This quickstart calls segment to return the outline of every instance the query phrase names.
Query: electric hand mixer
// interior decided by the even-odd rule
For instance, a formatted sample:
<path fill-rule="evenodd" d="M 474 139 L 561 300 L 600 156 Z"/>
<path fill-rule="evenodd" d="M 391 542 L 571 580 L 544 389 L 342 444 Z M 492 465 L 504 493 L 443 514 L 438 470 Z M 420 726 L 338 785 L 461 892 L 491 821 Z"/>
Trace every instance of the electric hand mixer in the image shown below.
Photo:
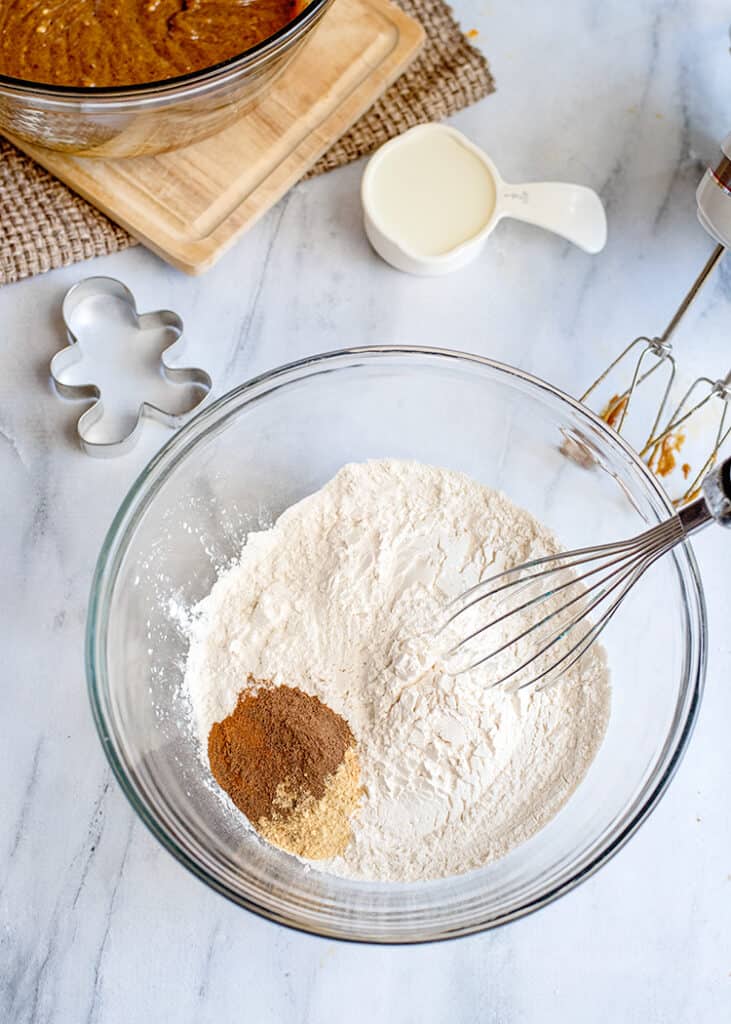
<path fill-rule="evenodd" d="M 627 363 L 631 368 L 630 384 L 613 396 L 599 414 L 620 434 L 625 425 L 630 406 L 639 387 L 659 370 L 665 375 L 658 408 L 643 445 L 639 445 L 640 453 L 651 465 L 668 441 L 677 435 L 678 429 L 687 427 L 688 421 L 711 402 L 718 402 L 718 423 L 713 432 L 713 448 L 685 489 L 678 503 L 689 500 L 695 494 L 704 475 L 714 463 L 721 447 L 731 434 L 731 372 L 721 381 L 699 376 L 668 417 L 666 411 L 676 374 L 676 366 L 670 341 L 686 312 L 731 243 L 731 133 L 721 145 L 721 158 L 716 167 L 707 169 L 697 189 L 696 196 L 699 220 L 706 230 L 718 243 L 662 334 L 657 337 L 640 336 L 634 339 L 581 395 L 580 401 L 587 402 L 611 373 Z"/>

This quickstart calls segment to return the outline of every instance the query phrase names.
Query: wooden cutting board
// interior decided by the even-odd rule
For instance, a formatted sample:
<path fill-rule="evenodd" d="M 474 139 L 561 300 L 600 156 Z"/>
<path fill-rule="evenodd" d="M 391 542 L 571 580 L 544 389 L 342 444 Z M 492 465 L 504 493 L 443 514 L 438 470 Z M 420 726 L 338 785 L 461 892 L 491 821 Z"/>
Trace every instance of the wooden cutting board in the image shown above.
<path fill-rule="evenodd" d="M 177 151 L 154 156 L 108 161 L 75 157 L 37 147 L 13 138 L 13 143 L 175 267 L 194 275 L 207 269 L 299 180 L 318 159 L 373 103 L 410 63 L 422 45 L 424 34 L 421 25 L 387 0 L 337 0 L 302 50 L 255 109 L 216 136 Z"/>

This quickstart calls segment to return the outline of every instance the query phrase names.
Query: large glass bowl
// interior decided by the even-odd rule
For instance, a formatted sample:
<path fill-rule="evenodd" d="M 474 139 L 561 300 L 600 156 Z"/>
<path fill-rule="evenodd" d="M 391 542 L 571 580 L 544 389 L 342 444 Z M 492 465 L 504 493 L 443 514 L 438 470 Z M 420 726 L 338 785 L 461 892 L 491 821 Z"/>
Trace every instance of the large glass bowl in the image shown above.
<path fill-rule="evenodd" d="M 248 50 L 213 67 L 168 80 L 139 85 L 98 88 L 57 86 L 20 80 L 0 75 L 0 132 L 34 144 L 87 157 L 114 158 L 146 155 L 180 148 L 218 132 L 242 116 L 259 99 L 298 52 L 333 0 L 310 0 L 304 9 L 277 33 Z"/>
<path fill-rule="evenodd" d="M 706 640 L 704 608 L 695 560 L 687 543 L 654 565 L 603 634 L 612 670 L 613 704 L 606 740 L 581 786 L 550 825 L 500 860 L 466 874 L 428 883 L 368 883 L 345 880 L 314 870 L 259 840 L 243 822 L 229 815 L 213 789 L 186 721 L 187 703 L 181 684 L 187 647 L 179 612 L 207 594 L 219 568 L 237 557 L 248 531 L 268 524 L 289 505 L 320 487 L 347 461 L 384 457 L 410 458 L 463 471 L 487 485 L 501 489 L 554 530 L 568 548 L 622 537 L 666 517 L 672 509 L 661 487 L 630 448 L 597 417 L 553 387 L 518 370 L 467 354 L 432 349 L 362 348 L 318 356 L 275 370 L 228 393 L 173 437 L 136 481 L 112 524 L 98 562 L 88 615 L 87 664 L 91 700 L 101 740 L 115 773 L 137 813 L 171 853 L 210 886 L 241 905 L 284 924 L 328 936 L 380 942 L 424 941 L 460 935 L 504 923 L 550 902 L 596 870 L 625 842 L 657 802 L 677 765 L 696 717 L 704 672 Z M 580 442 L 582 459 L 576 462 L 561 452 L 568 437 Z"/>

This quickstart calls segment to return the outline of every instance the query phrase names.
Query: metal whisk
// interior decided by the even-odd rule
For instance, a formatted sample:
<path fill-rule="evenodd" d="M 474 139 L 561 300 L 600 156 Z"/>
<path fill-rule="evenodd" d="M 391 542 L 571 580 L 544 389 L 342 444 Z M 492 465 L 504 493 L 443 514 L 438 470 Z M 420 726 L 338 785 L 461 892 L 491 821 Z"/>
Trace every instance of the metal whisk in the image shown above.
<path fill-rule="evenodd" d="M 497 670 L 489 685 L 508 685 L 512 691 L 536 684 L 542 688 L 555 681 L 585 654 L 615 613 L 632 587 L 657 559 L 712 520 L 731 528 L 731 457 L 702 479 L 701 497 L 680 509 L 677 514 L 632 539 L 543 557 L 503 571 L 469 589 L 451 604 L 442 632 L 461 635 L 443 657 L 448 670 L 458 674 L 492 662 Z M 500 640 L 493 641 L 498 625 Z"/>

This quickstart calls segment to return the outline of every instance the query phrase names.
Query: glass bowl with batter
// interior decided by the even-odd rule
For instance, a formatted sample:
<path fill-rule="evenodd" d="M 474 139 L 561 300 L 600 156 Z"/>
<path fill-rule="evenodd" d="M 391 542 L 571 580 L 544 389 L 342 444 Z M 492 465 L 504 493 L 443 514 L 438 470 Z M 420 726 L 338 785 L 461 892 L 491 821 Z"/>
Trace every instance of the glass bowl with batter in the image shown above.
<path fill-rule="evenodd" d="M 375 459 L 407 459 L 460 472 L 506 495 L 554 532 L 567 549 L 626 536 L 667 517 L 672 508 L 663 490 L 629 446 L 591 412 L 547 383 L 515 369 L 475 356 L 445 350 L 371 347 L 313 357 L 261 376 L 224 396 L 173 437 L 136 481 L 112 524 L 97 564 L 88 615 L 87 670 L 92 707 L 103 746 L 116 776 L 139 816 L 173 856 L 211 887 L 245 908 L 284 924 L 326 936 L 370 942 L 418 942 L 459 936 L 499 925 L 544 906 L 596 871 L 626 842 L 662 796 L 686 746 L 698 710 L 705 666 L 706 628 L 702 592 L 692 551 L 687 543 L 654 565 L 602 634 L 611 672 L 612 706 L 605 738 L 583 781 L 560 811 L 540 830 L 502 856 L 474 870 L 428 881 L 400 882 L 361 881 L 314 869 L 258 838 L 242 816 L 232 815 L 212 786 L 190 719 L 184 680 L 188 643 L 180 613 L 207 596 L 221 569 L 237 558 L 248 533 L 269 526 L 283 510 L 322 487 L 344 464 Z M 582 460 L 565 457 L 566 441 L 581 445 Z"/>
<path fill-rule="evenodd" d="M 112 158 L 148 155 L 182 147 L 216 133 L 242 116 L 263 94 L 297 54 L 333 0 L 263 0 L 271 6 L 271 17 L 252 25 L 249 32 L 242 21 L 238 34 L 244 45 L 220 44 L 226 11 L 224 3 L 212 3 L 212 9 L 223 9 L 208 29 L 194 20 L 197 14 L 196 0 L 175 4 L 175 14 L 166 21 L 166 0 L 141 5 L 135 0 L 120 3 L 117 8 L 142 7 L 147 18 L 126 30 L 112 13 L 110 27 L 81 20 L 73 26 L 74 38 L 53 34 L 66 6 L 62 0 L 50 0 L 44 5 L 34 4 L 18 26 L 5 23 L 16 5 L 8 3 L 0 13 L 0 132 L 29 143 L 81 156 Z M 165 26 L 175 18 L 191 19 L 179 31 L 187 36 L 187 50 L 154 38 L 158 8 Z M 100 46 L 96 59 L 90 58 L 95 41 Z M 109 37 L 102 46 L 97 37 L 106 32 Z M 37 43 L 50 38 L 51 46 Z"/>

